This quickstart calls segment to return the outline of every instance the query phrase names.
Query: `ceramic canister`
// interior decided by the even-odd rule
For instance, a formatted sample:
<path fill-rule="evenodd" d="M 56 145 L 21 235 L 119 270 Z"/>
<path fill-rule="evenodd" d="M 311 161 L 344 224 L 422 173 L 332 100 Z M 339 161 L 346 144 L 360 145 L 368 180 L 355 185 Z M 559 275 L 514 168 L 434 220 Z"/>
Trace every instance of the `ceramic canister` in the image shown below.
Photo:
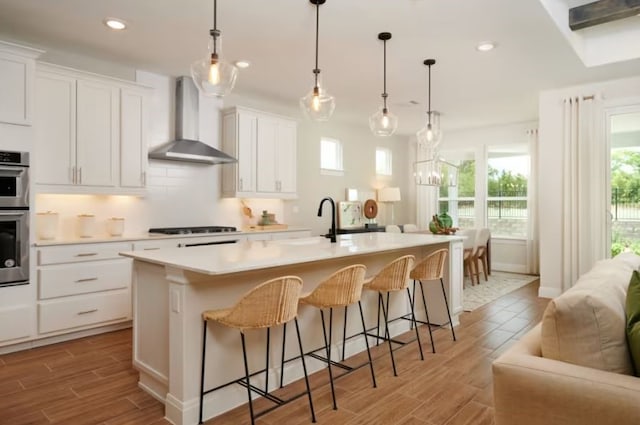
<path fill-rule="evenodd" d="M 48 211 L 47 212 L 37 213 L 36 218 L 36 234 L 38 239 L 44 240 L 48 240 L 55 239 L 58 229 L 58 215 L 56 212 Z"/>
<path fill-rule="evenodd" d="M 112 217 L 107 220 L 107 231 L 109 235 L 114 236 L 122 236 L 124 229 L 124 218 L 118 217 Z"/>
<path fill-rule="evenodd" d="M 95 216 L 90 214 L 82 214 L 77 216 L 78 222 L 78 236 L 85 238 L 92 237 L 94 236 L 95 222 Z"/>

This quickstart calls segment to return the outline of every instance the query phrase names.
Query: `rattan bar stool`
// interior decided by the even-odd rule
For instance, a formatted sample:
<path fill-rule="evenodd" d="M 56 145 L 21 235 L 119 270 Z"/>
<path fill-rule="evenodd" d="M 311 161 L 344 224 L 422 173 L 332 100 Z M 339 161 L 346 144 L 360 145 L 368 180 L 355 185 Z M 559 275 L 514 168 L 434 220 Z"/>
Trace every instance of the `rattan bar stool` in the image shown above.
<path fill-rule="evenodd" d="M 393 351 L 392 342 L 396 342 L 391 339 L 388 326 L 389 322 L 389 293 L 406 290 L 411 310 L 411 320 L 415 330 L 421 360 L 425 360 L 421 345 L 413 308 L 414 304 L 408 284 L 409 274 L 413 266 L 416 257 L 412 255 L 406 255 L 396 259 L 388 264 L 375 276 L 366 280 L 362 289 L 370 290 L 378 292 L 378 308 L 382 307 L 383 316 L 385 323 L 385 335 L 383 339 L 378 334 L 372 335 L 379 339 L 387 340 L 393 368 L 394 376 L 397 376 L 397 373 Z M 386 293 L 386 306 L 382 295 Z"/>
<path fill-rule="evenodd" d="M 444 248 L 433 252 L 415 266 L 410 274 L 410 278 L 413 279 L 413 287 L 414 297 L 413 301 L 415 301 L 415 289 L 416 281 L 419 282 L 426 318 L 426 322 L 416 321 L 427 325 L 429 332 L 433 353 L 435 353 L 435 347 L 428 312 L 426 300 L 424 293 L 423 282 L 435 280 L 440 280 L 443 296 L 451 330 L 454 342 L 456 339 L 455 333 L 451 317 L 448 303 L 443 281 L 444 269 L 445 261 L 448 254 L 448 249 Z M 413 322 L 416 322 L 415 317 Z"/>
<path fill-rule="evenodd" d="M 203 424 L 203 403 L 204 395 L 228 385 L 226 384 L 205 391 L 204 386 L 207 335 L 207 325 L 209 321 L 216 322 L 228 327 L 239 329 L 241 337 L 245 377 L 230 383 L 237 383 L 247 388 L 247 392 L 252 425 L 256 418 L 287 402 L 297 398 L 306 393 L 308 397 L 311 414 L 312 422 L 316 422 L 307 371 L 305 363 L 297 318 L 298 302 L 302 286 L 302 279 L 296 276 L 285 276 L 266 281 L 252 289 L 242 296 L 235 306 L 226 309 L 210 310 L 202 313 L 203 323 L 203 344 L 201 377 L 199 423 Z M 267 380 L 264 390 L 251 385 L 244 331 L 267 328 L 267 365 L 264 371 L 268 377 L 269 349 L 269 328 L 279 325 L 284 324 L 294 319 L 306 386 L 306 391 L 285 401 L 269 393 Z M 254 415 L 251 395 L 252 391 L 274 402 L 276 405 Z"/>
<path fill-rule="evenodd" d="M 354 369 L 331 360 L 331 350 L 333 319 L 333 308 L 345 307 L 345 333 L 346 331 L 347 306 L 358 303 L 368 358 L 371 374 L 373 387 L 376 387 L 374 368 L 367 338 L 364 317 L 361 302 L 361 297 L 366 269 L 365 265 L 357 264 L 340 269 L 318 285 L 311 293 L 303 295 L 300 299 L 300 303 L 312 306 L 319 309 L 322 323 L 326 357 L 319 356 L 314 353 L 308 354 L 318 359 L 326 361 L 329 375 L 332 395 L 333 408 L 337 409 L 332 368 L 332 364 L 347 370 Z M 327 330 L 324 313 L 324 309 L 329 309 L 329 325 Z"/>

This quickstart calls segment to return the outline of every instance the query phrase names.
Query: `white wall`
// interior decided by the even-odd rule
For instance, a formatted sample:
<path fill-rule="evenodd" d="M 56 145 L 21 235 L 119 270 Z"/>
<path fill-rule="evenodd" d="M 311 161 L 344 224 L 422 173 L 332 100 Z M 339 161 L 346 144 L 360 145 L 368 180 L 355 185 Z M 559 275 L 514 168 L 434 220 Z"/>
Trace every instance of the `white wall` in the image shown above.
<path fill-rule="evenodd" d="M 539 162 L 540 166 L 539 181 L 540 274 L 541 280 L 540 295 L 550 297 L 559 295 L 562 291 L 562 220 L 558 213 L 562 208 L 562 158 L 561 151 L 563 131 L 563 98 L 570 96 L 578 96 L 601 95 L 605 108 L 625 105 L 640 104 L 640 77 L 595 83 L 541 92 L 539 104 Z M 597 139 L 604 144 L 604 134 Z M 604 120 L 604 115 L 599 118 Z"/>

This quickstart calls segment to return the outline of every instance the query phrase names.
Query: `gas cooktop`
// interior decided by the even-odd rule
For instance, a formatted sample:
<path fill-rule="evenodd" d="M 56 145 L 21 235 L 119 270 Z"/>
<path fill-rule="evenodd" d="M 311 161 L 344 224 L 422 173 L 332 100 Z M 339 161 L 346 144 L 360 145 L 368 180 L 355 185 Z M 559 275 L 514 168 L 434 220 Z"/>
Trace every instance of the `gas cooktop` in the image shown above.
<path fill-rule="evenodd" d="M 184 227 L 162 228 L 153 228 L 149 229 L 149 233 L 165 234 L 169 235 L 180 234 L 192 234 L 213 233 L 230 232 L 234 232 L 238 230 L 234 227 L 228 226 L 202 226 L 198 227 Z"/>

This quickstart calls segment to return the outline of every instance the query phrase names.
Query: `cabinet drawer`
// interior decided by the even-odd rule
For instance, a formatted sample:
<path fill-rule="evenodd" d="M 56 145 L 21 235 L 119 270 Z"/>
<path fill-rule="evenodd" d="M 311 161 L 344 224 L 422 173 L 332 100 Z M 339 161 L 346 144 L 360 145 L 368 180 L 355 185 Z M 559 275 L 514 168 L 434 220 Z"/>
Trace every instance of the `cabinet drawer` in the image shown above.
<path fill-rule="evenodd" d="M 39 333 L 46 333 L 112 321 L 129 319 L 131 314 L 131 301 L 130 290 L 88 295 L 71 299 L 63 299 L 43 302 L 39 302 Z"/>
<path fill-rule="evenodd" d="M 124 289 L 130 287 L 131 277 L 131 261 L 127 259 L 111 260 L 81 264 L 70 264 L 45 267 L 38 269 L 38 277 L 39 299 L 44 299 L 117 289 Z"/>
<path fill-rule="evenodd" d="M 88 244 L 65 246 L 61 246 L 42 248 L 38 249 L 38 265 L 81 262 L 108 259 L 113 259 L 124 258 L 118 255 L 119 252 L 128 251 L 132 251 L 132 245 L 129 243 L 104 243 L 102 244 Z"/>
<path fill-rule="evenodd" d="M 0 328 L 0 343 L 28 337 L 32 335 L 35 316 L 34 306 L 18 306 L 18 307 L 0 310 L 0 321 L 3 325 Z"/>

